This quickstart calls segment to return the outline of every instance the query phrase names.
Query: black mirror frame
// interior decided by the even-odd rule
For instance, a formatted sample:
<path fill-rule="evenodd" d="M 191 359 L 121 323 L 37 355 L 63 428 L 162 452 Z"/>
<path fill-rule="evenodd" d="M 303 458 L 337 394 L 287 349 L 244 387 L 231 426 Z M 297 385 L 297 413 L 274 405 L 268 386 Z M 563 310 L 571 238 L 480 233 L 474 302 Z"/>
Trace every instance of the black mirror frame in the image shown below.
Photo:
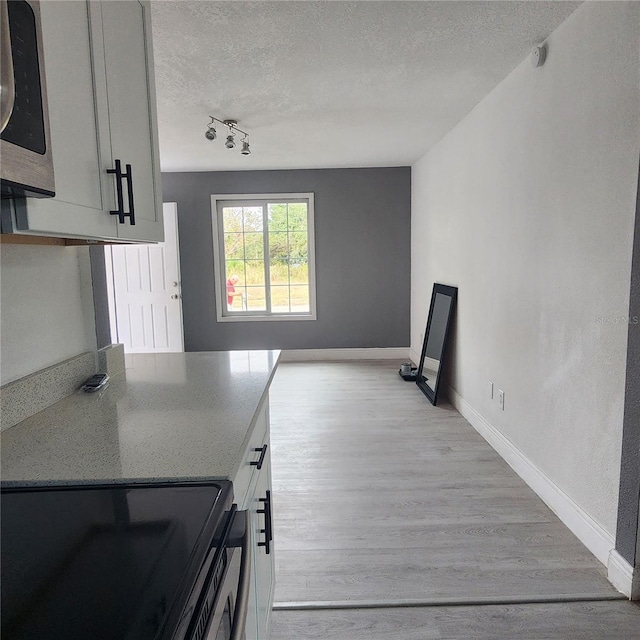
<path fill-rule="evenodd" d="M 443 370 L 444 358 L 448 344 L 448 338 L 457 301 L 457 287 L 448 286 L 443 284 L 435 283 L 433 287 L 428 318 L 416 380 L 416 384 L 427 397 L 431 403 L 435 406 L 437 402 L 437 397 Z M 447 320 L 443 341 L 443 346 L 440 355 L 440 366 L 434 388 L 429 387 L 423 379 L 422 373 L 425 359 L 427 346 L 436 297 L 438 293 L 445 295 L 451 298 L 451 303 Z"/>

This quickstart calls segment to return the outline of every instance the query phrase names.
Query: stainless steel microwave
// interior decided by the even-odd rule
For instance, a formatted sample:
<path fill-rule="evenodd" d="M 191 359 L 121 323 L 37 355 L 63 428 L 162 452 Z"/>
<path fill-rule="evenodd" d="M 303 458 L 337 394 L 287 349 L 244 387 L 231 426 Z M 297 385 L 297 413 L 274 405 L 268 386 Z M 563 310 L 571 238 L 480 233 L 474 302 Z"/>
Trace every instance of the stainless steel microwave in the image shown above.
<path fill-rule="evenodd" d="M 39 2 L 35 0 L 0 0 L 1 46 L 0 69 L 1 73 L 0 116 L 0 173 L 2 198 L 26 196 L 45 197 L 55 195 L 55 187 L 49 123 Z"/>

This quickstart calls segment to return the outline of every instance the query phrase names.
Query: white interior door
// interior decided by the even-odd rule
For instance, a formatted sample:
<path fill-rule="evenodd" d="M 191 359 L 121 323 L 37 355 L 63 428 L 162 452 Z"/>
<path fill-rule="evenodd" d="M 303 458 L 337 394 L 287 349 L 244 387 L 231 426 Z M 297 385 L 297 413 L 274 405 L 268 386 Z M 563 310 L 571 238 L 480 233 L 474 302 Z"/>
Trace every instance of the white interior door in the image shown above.
<path fill-rule="evenodd" d="M 165 203 L 163 207 L 165 234 L 165 242 L 151 245 L 111 245 L 105 253 L 107 257 L 107 271 L 112 274 L 113 292 L 112 297 L 112 318 L 118 343 L 124 344 L 125 351 L 130 353 L 169 352 L 180 352 L 184 351 L 177 218 L 177 207 L 175 203 Z"/>

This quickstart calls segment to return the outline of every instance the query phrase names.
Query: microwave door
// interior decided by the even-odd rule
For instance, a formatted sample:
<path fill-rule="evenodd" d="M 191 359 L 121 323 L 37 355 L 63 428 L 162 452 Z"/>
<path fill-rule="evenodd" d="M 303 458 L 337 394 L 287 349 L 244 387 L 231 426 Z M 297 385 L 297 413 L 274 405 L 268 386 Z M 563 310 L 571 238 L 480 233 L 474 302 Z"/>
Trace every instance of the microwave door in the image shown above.
<path fill-rule="evenodd" d="M 11 47 L 8 10 L 7 1 L 3 0 L 0 3 L 0 43 L 1 47 L 0 68 L 0 134 L 6 128 L 13 110 L 15 95 L 15 85 L 13 71 L 13 61 Z"/>
<path fill-rule="evenodd" d="M 1 110 L 0 153 L 3 159 L 0 167 L 1 197 L 50 197 L 55 195 L 54 171 L 51 144 L 40 9 L 40 3 L 36 0 L 0 0 L 2 28 L 2 59 L 0 65 L 2 90 L 1 99 Z"/>

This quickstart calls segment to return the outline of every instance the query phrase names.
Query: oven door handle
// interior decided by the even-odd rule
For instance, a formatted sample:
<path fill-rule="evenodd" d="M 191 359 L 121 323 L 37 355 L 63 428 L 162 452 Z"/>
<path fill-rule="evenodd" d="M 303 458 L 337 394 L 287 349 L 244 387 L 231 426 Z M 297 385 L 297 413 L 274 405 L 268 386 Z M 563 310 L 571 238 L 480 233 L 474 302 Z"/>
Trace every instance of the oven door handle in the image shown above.
<path fill-rule="evenodd" d="M 240 577 L 233 618 L 233 624 L 231 632 L 230 640 L 243 640 L 245 632 L 249 601 L 249 596 L 252 572 L 251 567 L 252 541 L 252 532 L 250 516 L 250 510 L 239 512 L 236 517 L 244 516 L 245 520 L 245 535 L 242 544 L 242 550 L 240 572 Z"/>

